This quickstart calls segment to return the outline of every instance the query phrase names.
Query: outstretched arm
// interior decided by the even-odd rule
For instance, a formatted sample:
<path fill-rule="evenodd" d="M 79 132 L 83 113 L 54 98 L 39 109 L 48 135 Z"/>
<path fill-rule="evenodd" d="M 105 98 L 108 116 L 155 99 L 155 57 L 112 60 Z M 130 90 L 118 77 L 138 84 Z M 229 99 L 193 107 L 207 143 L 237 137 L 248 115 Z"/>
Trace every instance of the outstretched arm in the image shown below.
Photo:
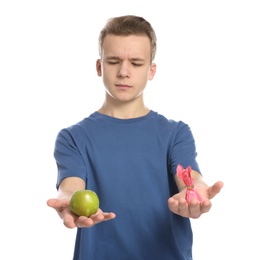
<path fill-rule="evenodd" d="M 194 188 L 198 191 L 202 198 L 202 202 L 200 202 L 194 198 L 192 199 L 189 206 L 185 198 L 187 188 L 180 178 L 175 174 L 175 181 L 180 192 L 169 198 L 168 203 L 169 209 L 174 213 L 184 217 L 197 219 L 204 213 L 208 212 L 211 208 L 212 205 L 211 200 L 213 198 L 220 192 L 224 184 L 220 181 L 216 182 L 213 186 L 208 186 L 203 180 L 202 176 L 197 172 L 192 170 L 191 174 L 194 179 Z"/>
<path fill-rule="evenodd" d="M 114 219 L 116 215 L 112 213 L 103 212 L 100 208 L 97 213 L 89 217 L 81 216 L 80 217 L 71 212 L 69 207 L 70 199 L 73 193 L 77 190 L 85 190 L 85 182 L 81 179 L 77 177 L 70 177 L 65 179 L 61 183 L 59 187 L 58 194 L 57 198 L 49 199 L 46 204 L 56 210 L 58 214 L 63 221 L 64 225 L 68 228 L 73 228 L 78 227 L 82 228 L 84 227 L 89 228 L 101 222 L 109 220 Z"/>

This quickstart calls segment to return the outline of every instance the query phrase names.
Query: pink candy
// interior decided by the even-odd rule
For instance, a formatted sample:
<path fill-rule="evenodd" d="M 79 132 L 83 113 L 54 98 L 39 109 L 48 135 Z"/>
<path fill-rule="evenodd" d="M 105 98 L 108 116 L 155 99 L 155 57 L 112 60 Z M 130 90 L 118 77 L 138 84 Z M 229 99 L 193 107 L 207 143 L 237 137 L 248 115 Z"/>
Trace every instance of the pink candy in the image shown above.
<path fill-rule="evenodd" d="M 199 201 L 202 202 L 202 199 L 200 195 L 194 188 L 194 180 L 192 176 L 191 177 L 191 172 L 192 170 L 190 166 L 188 166 L 185 170 L 182 165 L 179 164 L 177 167 L 177 174 L 182 180 L 187 187 L 186 196 L 186 200 L 189 205 L 190 203 L 190 201 L 194 198 L 195 198 Z"/>

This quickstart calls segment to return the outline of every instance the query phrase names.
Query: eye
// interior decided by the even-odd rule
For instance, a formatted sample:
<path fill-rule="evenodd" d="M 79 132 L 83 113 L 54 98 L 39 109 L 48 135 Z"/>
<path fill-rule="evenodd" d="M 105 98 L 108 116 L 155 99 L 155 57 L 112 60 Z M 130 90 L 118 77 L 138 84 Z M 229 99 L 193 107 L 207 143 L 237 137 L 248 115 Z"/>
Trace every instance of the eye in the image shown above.
<path fill-rule="evenodd" d="M 108 61 L 107 63 L 111 65 L 114 65 L 120 63 L 117 61 Z"/>
<path fill-rule="evenodd" d="M 133 66 L 138 67 L 142 66 L 142 64 L 138 63 L 132 63 Z"/>

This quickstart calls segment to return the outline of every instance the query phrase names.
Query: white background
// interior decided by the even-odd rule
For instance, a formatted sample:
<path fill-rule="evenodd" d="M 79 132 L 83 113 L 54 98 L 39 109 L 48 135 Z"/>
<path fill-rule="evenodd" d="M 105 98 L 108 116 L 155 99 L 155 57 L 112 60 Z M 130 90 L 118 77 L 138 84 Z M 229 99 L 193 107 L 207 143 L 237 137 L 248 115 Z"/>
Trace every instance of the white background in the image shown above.
<path fill-rule="evenodd" d="M 149 82 L 145 94 L 147 106 L 156 111 L 176 120 L 182 120 L 190 125 L 196 140 L 198 152 L 198 160 L 206 181 L 211 184 L 220 179 L 226 184 L 221 193 L 214 198 L 212 210 L 197 220 L 192 220 L 194 235 L 194 260 L 260 259 L 259 252 L 259 186 L 258 182 L 260 154 L 259 122 L 260 52 L 260 9 L 257 1 L 221 1 L 114 1 L 69 1 L 65 0 L 21 1 L 3 0 L 0 4 L 0 112 L 1 126 L 0 130 L 1 214 L 1 241 L 0 259 L 22 259 L 35 260 L 58 259 L 71 260 L 76 229 L 70 230 L 65 228 L 54 210 L 46 206 L 47 198 L 55 197 L 56 167 L 53 156 L 54 141 L 59 130 L 79 121 L 100 107 L 104 97 L 104 90 L 101 80 L 95 73 L 95 62 L 98 57 L 97 40 L 99 32 L 107 19 L 115 15 L 132 14 L 140 15 L 149 20 L 157 32 L 158 42 L 158 52 L 155 61 L 158 67 L 157 73 L 153 81 Z"/>

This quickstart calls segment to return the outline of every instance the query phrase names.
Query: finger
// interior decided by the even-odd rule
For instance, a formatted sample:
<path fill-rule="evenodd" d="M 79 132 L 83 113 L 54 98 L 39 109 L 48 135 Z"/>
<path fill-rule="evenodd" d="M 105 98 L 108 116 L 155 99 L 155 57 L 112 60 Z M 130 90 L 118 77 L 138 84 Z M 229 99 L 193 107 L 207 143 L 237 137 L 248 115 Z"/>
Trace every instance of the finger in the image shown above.
<path fill-rule="evenodd" d="M 168 199 L 168 205 L 170 210 L 174 213 L 180 215 L 184 217 L 188 217 L 189 216 L 189 212 L 188 205 L 185 199 L 183 198 L 179 198 L 181 199 L 177 200 L 172 197 Z"/>
<path fill-rule="evenodd" d="M 190 215 L 189 207 L 186 200 L 184 199 L 180 199 L 178 203 L 178 214 L 184 217 L 189 217 Z"/>
<path fill-rule="evenodd" d="M 75 220 L 75 218 L 70 215 L 66 215 L 68 216 L 63 217 L 63 223 L 66 227 L 71 229 L 76 227 Z"/>
<path fill-rule="evenodd" d="M 48 201 L 47 199 L 47 204 L 48 206 L 53 208 L 57 207 L 57 199 L 49 199 Z"/>
<path fill-rule="evenodd" d="M 200 209 L 201 207 L 201 212 L 204 213 L 209 212 L 212 206 L 212 204 L 210 200 L 204 200 L 203 203 L 201 203 Z"/>
<path fill-rule="evenodd" d="M 61 211 L 63 209 L 67 208 L 69 205 L 69 200 L 67 199 L 49 199 L 47 202 L 47 204 L 48 206 L 53 208 L 59 211 Z"/>
<path fill-rule="evenodd" d="M 192 218 L 196 219 L 200 217 L 202 213 L 201 208 L 201 204 L 197 199 L 193 198 L 190 202 L 189 209 L 189 216 Z"/>
<path fill-rule="evenodd" d="M 178 201 L 174 199 L 171 197 L 168 199 L 168 206 L 171 211 L 176 214 L 179 214 Z"/>
<path fill-rule="evenodd" d="M 92 215 L 91 218 L 93 220 L 94 224 L 97 224 L 103 221 L 107 221 L 112 219 L 115 218 L 116 215 L 113 213 L 112 212 L 110 213 L 105 212 L 104 214 L 103 212 L 99 214 Z"/>
<path fill-rule="evenodd" d="M 217 195 L 223 187 L 224 185 L 224 183 L 220 181 L 217 182 L 212 186 L 209 188 L 209 193 L 208 191 L 209 197 L 210 199 L 214 198 L 216 194 Z"/>
<path fill-rule="evenodd" d="M 116 214 L 112 212 L 108 213 L 103 213 L 104 219 L 104 221 L 110 220 L 115 218 L 116 216 Z"/>
<path fill-rule="evenodd" d="M 94 224 L 94 223 L 93 219 L 83 216 L 80 216 L 75 222 L 76 226 L 79 228 L 89 228 L 93 226 Z"/>
<path fill-rule="evenodd" d="M 84 228 L 82 227 L 89 228 L 97 224 L 102 222 L 103 221 L 111 220 L 111 219 L 115 218 L 116 215 L 113 213 L 98 213 L 89 217 L 81 216 L 76 220 L 76 226 L 79 227 Z"/>

